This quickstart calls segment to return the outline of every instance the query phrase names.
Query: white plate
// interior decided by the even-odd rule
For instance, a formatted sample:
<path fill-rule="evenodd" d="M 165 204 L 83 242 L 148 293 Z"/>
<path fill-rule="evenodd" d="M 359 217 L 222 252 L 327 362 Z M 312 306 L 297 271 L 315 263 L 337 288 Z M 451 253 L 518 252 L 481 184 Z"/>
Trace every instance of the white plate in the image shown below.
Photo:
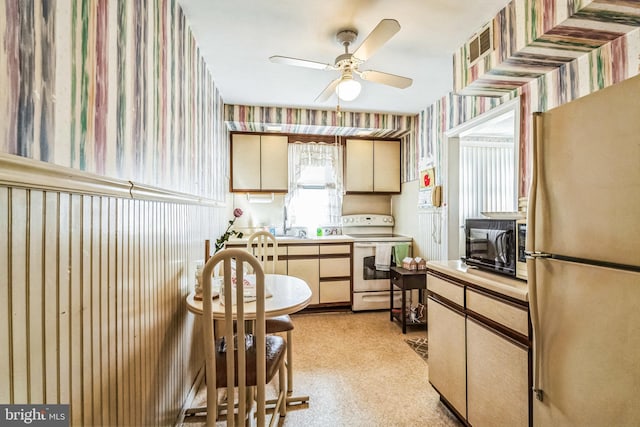
<path fill-rule="evenodd" d="M 523 212 L 481 212 L 482 215 L 489 218 L 496 219 L 524 219 L 527 215 Z"/>

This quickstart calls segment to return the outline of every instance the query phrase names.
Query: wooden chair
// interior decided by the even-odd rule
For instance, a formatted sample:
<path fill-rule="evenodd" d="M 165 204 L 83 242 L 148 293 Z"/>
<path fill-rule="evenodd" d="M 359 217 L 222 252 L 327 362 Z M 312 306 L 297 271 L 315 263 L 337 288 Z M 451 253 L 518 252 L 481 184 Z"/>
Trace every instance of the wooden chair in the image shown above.
<path fill-rule="evenodd" d="M 278 244 L 274 235 L 266 231 L 257 231 L 248 237 L 247 250 L 255 256 L 262 265 L 265 273 L 275 274 L 277 262 Z M 292 394 L 293 388 L 293 366 L 292 333 L 294 325 L 289 315 L 284 315 L 266 319 L 266 334 L 286 333 L 287 351 L 287 358 L 286 362 L 287 370 L 287 384 L 288 394 Z M 268 259 L 271 255 L 271 261 Z"/>
<path fill-rule="evenodd" d="M 265 388 L 278 371 L 279 375 L 278 395 L 269 425 L 274 425 L 277 415 L 286 416 L 286 388 L 284 358 L 286 345 L 283 338 L 275 335 L 265 335 L 265 296 L 264 271 L 259 261 L 245 250 L 237 249 L 227 249 L 219 252 L 207 261 L 203 270 L 203 320 L 202 324 L 207 390 L 207 425 L 214 426 L 218 415 L 218 389 L 227 388 L 226 420 L 228 426 L 234 426 L 237 418 L 238 424 L 244 424 L 247 419 L 253 425 L 254 417 L 260 427 L 265 425 L 266 411 Z M 223 337 L 215 340 L 212 308 L 212 273 L 215 265 L 222 262 L 224 267 L 225 322 Z M 231 304 L 233 291 L 237 301 L 243 302 L 244 294 L 245 263 L 255 271 L 256 289 L 256 317 L 252 333 L 248 333 L 244 307 L 243 303 Z M 231 263 L 234 259 L 236 264 L 236 287 L 232 286 Z M 234 393 L 236 386 L 238 399 L 236 412 Z"/>

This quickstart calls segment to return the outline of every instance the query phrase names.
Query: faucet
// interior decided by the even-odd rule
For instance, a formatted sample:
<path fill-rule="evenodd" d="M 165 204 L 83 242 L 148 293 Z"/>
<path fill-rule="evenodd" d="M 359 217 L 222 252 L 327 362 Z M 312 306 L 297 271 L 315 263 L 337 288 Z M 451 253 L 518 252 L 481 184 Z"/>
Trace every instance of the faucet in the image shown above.
<path fill-rule="evenodd" d="M 287 227 L 287 208 L 285 204 L 283 207 L 283 235 L 287 235 L 288 228 Z"/>

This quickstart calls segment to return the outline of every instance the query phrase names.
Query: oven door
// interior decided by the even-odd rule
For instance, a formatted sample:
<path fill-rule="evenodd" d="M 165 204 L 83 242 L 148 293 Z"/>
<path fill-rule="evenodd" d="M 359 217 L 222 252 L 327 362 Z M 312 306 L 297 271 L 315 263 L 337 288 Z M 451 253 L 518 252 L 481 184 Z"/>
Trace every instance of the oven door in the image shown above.
<path fill-rule="evenodd" d="M 390 275 L 389 271 L 381 271 L 375 269 L 375 255 L 376 243 L 368 242 L 354 242 L 354 267 L 353 288 L 354 292 L 375 291 L 389 290 L 389 281 Z"/>

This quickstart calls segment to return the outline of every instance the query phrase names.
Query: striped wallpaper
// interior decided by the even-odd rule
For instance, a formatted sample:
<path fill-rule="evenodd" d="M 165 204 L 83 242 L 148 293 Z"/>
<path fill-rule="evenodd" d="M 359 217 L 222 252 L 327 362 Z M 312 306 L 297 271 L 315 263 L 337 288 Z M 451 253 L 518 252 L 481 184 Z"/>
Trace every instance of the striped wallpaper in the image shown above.
<path fill-rule="evenodd" d="M 352 136 L 361 130 L 369 130 L 372 137 L 387 138 L 395 138 L 402 137 L 413 129 L 414 116 L 364 112 L 351 112 L 343 111 L 338 114 L 335 110 L 319 110 L 283 107 L 270 107 L 235 105 L 225 105 L 225 121 L 231 131 L 246 131 L 265 132 L 268 125 L 281 125 L 283 133 L 292 133 L 326 135 Z"/>
<path fill-rule="evenodd" d="M 460 96 L 449 94 L 427 108 L 419 117 L 419 160 L 436 158 L 440 166 L 442 144 L 444 140 L 446 131 L 510 99 L 520 96 L 521 102 L 520 127 L 521 163 L 519 194 L 524 197 L 527 193 L 530 177 L 529 157 L 532 140 L 532 112 L 545 111 L 640 73 L 638 65 L 631 68 L 629 58 L 640 58 L 640 28 L 596 49 L 539 77 L 499 98 Z"/>
<path fill-rule="evenodd" d="M 640 26 L 640 2 L 635 1 L 537 0 L 513 0 L 491 22 L 494 33 L 494 51 L 471 66 L 466 65 L 467 50 L 466 45 L 461 46 L 454 55 L 454 89 L 456 93 L 467 95 L 502 96 L 564 65 L 574 61 L 594 50 L 620 39 Z M 624 46 L 618 46 L 616 64 L 614 72 L 639 63 L 639 57 L 626 58 Z"/>
<path fill-rule="evenodd" d="M 223 177 L 228 176 L 226 156 L 226 131 L 222 122 L 222 100 L 176 0 L 129 1 L 125 0 L 70 0 L 60 1 L 38 0 L 34 1 L 5 1 L 0 5 L 0 79 L 0 151 L 99 174 L 223 201 L 226 189 Z"/>

